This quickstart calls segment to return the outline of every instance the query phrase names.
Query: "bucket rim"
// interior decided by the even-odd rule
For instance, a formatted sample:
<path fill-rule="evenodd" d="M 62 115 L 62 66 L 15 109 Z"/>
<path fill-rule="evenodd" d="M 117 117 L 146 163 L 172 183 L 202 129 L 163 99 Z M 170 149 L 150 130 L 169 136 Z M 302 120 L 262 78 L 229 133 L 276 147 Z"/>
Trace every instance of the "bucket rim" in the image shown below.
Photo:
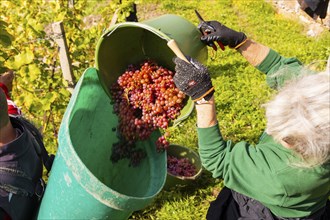
<path fill-rule="evenodd" d="M 161 38 L 167 41 L 171 40 L 172 38 L 165 34 L 161 31 L 149 25 L 143 23 L 135 22 L 123 22 L 114 25 L 107 30 L 101 37 L 101 39 L 102 39 L 109 36 L 115 31 L 119 28 L 132 27 L 136 27 L 145 29 L 153 33 L 154 33 Z"/>
<path fill-rule="evenodd" d="M 171 38 L 159 30 L 149 25 L 141 23 L 135 22 L 122 22 L 124 23 L 119 23 L 112 26 L 105 31 L 101 36 L 97 43 L 96 48 L 100 48 L 101 44 L 103 43 L 104 39 L 108 37 L 112 34 L 118 29 L 127 27 L 134 28 L 141 28 L 149 31 L 157 36 L 162 39 L 168 42 Z M 95 68 L 98 69 L 99 69 L 99 54 L 97 49 L 95 52 Z"/>

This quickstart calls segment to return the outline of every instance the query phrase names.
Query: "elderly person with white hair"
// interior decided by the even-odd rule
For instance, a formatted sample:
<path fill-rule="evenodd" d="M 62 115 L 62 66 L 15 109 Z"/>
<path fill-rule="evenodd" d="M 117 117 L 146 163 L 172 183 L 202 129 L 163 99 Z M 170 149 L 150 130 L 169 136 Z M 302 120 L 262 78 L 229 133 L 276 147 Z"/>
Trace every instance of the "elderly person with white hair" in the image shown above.
<path fill-rule="evenodd" d="M 266 128 L 257 145 L 253 145 L 243 141 L 235 144 L 223 138 L 217 120 L 213 85 L 206 67 L 193 59 L 188 63 L 178 58 L 174 59 L 176 73 L 173 78 L 176 86 L 194 100 L 197 114 L 197 128 L 199 147 L 199 153 L 204 167 L 211 172 L 214 178 L 222 178 L 225 186 L 220 193 L 215 201 L 211 202 L 207 215 L 207 219 L 296 219 L 329 219 L 330 165 L 329 161 L 330 149 L 330 79 L 329 72 L 318 73 L 306 72 L 300 61 L 295 58 L 285 58 L 273 50 L 265 46 L 248 39 L 244 33 L 235 31 L 216 21 L 210 21 L 198 26 L 203 33 L 209 24 L 216 31 L 201 37 L 202 42 L 208 44 L 220 41 L 223 45 L 237 50 L 248 62 L 267 75 L 267 82 L 273 88 L 278 89 L 278 93 L 270 102 L 265 105 L 267 124 Z"/>

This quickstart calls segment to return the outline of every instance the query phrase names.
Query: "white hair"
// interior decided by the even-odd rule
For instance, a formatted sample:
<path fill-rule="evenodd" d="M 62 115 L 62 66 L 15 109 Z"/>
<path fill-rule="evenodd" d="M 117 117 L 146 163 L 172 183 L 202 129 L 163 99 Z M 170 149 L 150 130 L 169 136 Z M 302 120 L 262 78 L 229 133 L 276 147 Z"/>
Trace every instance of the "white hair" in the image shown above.
<path fill-rule="evenodd" d="M 280 142 L 284 141 L 289 144 L 291 149 L 297 153 L 302 159 L 302 163 L 294 164 L 303 167 L 311 167 L 325 163 L 329 160 L 330 148 L 330 76 L 328 68 L 325 72 L 309 75 L 305 75 L 290 81 L 284 87 L 280 89 L 278 93 L 273 100 L 266 104 L 266 111 L 267 125 L 266 132 L 273 137 L 276 141 Z"/>

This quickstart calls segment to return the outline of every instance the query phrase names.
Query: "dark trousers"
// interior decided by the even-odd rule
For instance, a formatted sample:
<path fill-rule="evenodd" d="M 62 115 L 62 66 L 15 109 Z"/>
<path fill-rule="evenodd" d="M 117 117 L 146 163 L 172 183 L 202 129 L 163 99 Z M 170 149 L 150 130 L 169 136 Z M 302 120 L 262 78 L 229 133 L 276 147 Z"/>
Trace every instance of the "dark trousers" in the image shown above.
<path fill-rule="evenodd" d="M 207 213 L 206 219 L 209 220 L 235 220 L 239 218 L 240 217 L 238 204 L 236 202 L 233 197 L 231 190 L 226 187 L 224 187 L 218 195 L 216 199 L 210 203 L 210 206 Z"/>
<path fill-rule="evenodd" d="M 219 194 L 216 199 L 217 200 L 212 201 L 208 210 L 206 217 L 207 220 L 262 220 L 324 220 L 330 220 L 330 202 L 329 199 L 325 207 L 310 216 L 301 218 L 283 218 L 277 217 L 271 213 L 271 211 L 259 202 L 229 189 L 226 187 L 224 187 Z"/>

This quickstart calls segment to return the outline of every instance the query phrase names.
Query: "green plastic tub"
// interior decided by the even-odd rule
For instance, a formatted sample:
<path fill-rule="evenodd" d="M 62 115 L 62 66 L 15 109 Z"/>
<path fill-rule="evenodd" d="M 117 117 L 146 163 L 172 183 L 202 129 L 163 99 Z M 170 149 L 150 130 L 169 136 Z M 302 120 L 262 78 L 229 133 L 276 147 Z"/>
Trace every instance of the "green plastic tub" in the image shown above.
<path fill-rule="evenodd" d="M 38 215 L 38 219 L 127 219 L 133 211 L 142 209 L 151 203 L 153 198 L 161 191 L 166 179 L 166 157 L 165 153 L 156 152 L 155 142 L 160 136 L 160 132 L 154 132 L 148 140 L 138 143 L 136 147 L 143 148 L 147 151 L 147 156 L 137 168 L 128 167 L 129 160 L 121 160 L 113 165 L 110 159 L 112 144 L 118 141 L 115 129 L 118 123 L 117 116 L 113 114 L 113 109 L 109 98 L 100 85 L 96 68 L 91 68 L 86 70 L 77 85 L 61 124 L 59 135 L 59 146 Z"/>

